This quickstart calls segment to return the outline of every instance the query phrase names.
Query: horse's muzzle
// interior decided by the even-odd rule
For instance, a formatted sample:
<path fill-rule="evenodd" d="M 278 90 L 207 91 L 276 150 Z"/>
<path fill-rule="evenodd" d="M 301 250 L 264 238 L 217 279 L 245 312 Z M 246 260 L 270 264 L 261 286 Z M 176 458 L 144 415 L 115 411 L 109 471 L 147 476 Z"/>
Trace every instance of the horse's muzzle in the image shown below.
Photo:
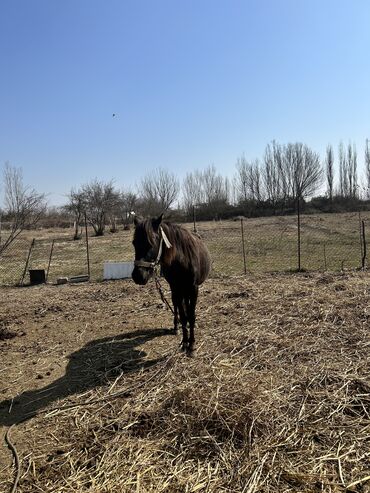
<path fill-rule="evenodd" d="M 142 268 L 135 266 L 132 273 L 132 278 L 135 283 L 135 284 L 142 285 L 146 285 L 153 273 L 153 270 L 151 269 Z"/>

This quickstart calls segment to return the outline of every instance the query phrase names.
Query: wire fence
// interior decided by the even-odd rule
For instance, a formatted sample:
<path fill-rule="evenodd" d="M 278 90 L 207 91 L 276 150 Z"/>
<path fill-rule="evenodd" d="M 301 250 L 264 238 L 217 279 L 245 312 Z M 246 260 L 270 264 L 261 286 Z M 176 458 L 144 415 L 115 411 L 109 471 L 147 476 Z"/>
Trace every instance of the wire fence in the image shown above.
<path fill-rule="evenodd" d="M 366 268 L 368 242 L 370 227 L 370 211 L 358 213 L 307 215 L 300 217 L 300 227 L 296 216 L 286 216 L 246 219 L 240 218 L 234 221 L 201 222 L 196 224 L 196 229 L 208 247 L 212 260 L 212 275 L 238 275 L 250 272 L 274 272 L 304 270 L 311 271 L 337 271 L 351 269 Z M 132 245 L 132 231 L 120 231 L 95 238 L 90 230 L 78 240 L 73 241 L 73 231 L 67 229 L 62 231 L 46 230 L 31 232 L 25 237 L 16 239 L 0 256 L 0 285 L 16 285 L 29 283 L 29 270 L 40 269 L 45 271 L 48 282 L 55 282 L 60 277 L 87 275 L 90 267 L 90 280 L 103 280 L 103 266 L 105 261 L 133 261 L 134 251 Z M 194 224 L 186 224 L 186 228 L 193 229 Z"/>

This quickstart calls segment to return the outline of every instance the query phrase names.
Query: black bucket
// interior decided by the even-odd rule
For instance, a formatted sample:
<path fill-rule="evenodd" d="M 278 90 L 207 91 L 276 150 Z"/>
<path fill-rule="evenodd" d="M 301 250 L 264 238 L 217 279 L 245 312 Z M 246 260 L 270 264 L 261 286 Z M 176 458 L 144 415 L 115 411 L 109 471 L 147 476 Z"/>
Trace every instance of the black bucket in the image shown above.
<path fill-rule="evenodd" d="M 45 274 L 45 270 L 43 269 L 30 269 L 29 272 L 30 280 L 30 284 L 32 285 L 45 283 L 46 281 Z"/>

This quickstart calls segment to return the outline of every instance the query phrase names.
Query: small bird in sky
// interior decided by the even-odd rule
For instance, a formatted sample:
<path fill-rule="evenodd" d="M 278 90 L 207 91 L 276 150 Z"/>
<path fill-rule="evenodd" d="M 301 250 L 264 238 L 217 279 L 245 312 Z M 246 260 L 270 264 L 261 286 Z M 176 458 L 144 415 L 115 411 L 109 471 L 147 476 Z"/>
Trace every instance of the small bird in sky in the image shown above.
<path fill-rule="evenodd" d="M 113 112 L 112 117 L 116 117 L 116 114 L 114 113 Z"/>

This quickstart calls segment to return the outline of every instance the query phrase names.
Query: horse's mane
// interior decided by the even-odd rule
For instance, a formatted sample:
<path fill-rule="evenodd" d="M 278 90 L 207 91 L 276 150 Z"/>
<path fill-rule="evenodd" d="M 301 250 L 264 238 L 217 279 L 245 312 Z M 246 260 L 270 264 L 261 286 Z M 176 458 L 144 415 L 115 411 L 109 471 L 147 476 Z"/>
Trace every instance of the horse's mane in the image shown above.
<path fill-rule="evenodd" d="M 168 265 L 176 258 L 182 261 L 182 263 L 187 264 L 199 260 L 199 252 L 200 242 L 199 237 L 195 236 L 191 231 L 179 225 L 167 222 L 162 222 L 160 225 L 166 235 L 172 246 L 172 247 L 168 249 L 166 247 L 163 255 L 163 262 Z M 142 226 L 145 231 L 148 240 L 151 245 L 154 246 L 157 240 L 151 219 L 143 221 Z"/>

